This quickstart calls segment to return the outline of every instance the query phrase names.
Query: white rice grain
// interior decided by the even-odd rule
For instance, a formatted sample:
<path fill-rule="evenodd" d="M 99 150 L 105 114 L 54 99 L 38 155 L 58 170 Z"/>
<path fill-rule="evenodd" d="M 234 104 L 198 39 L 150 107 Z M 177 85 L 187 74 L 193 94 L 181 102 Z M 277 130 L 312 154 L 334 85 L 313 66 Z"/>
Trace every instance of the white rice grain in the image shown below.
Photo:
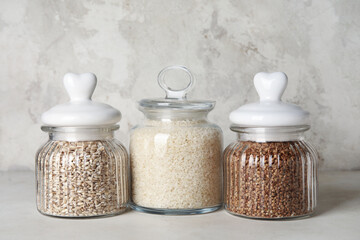
<path fill-rule="evenodd" d="M 132 201 L 139 206 L 151 208 L 174 209 L 194 209 L 217 206 L 222 203 L 222 172 L 221 168 L 222 136 L 221 130 L 217 127 L 209 125 L 206 121 L 191 121 L 187 120 L 166 122 L 150 120 L 146 122 L 147 126 L 133 130 L 131 137 L 130 148 L 132 180 Z"/>

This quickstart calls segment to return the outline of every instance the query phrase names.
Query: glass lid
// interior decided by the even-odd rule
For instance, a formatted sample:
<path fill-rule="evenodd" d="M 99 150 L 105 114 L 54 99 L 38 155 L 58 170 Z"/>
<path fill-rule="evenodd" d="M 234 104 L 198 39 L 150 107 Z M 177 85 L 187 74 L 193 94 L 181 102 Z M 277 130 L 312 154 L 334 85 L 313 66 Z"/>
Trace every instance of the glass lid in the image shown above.
<path fill-rule="evenodd" d="M 158 78 L 158 83 L 160 87 L 164 90 L 166 94 L 166 98 L 148 99 L 142 99 L 139 103 L 139 107 L 141 111 L 161 110 L 180 111 L 211 111 L 215 105 L 215 101 L 201 100 L 187 100 L 187 94 L 193 87 L 195 83 L 195 79 L 193 75 L 187 67 L 178 65 L 176 66 L 170 66 L 165 68 L 159 73 Z M 177 90 L 171 88 L 166 84 L 165 79 L 166 73 L 171 70 L 180 70 L 185 72 L 189 78 L 189 83 L 185 88 Z"/>

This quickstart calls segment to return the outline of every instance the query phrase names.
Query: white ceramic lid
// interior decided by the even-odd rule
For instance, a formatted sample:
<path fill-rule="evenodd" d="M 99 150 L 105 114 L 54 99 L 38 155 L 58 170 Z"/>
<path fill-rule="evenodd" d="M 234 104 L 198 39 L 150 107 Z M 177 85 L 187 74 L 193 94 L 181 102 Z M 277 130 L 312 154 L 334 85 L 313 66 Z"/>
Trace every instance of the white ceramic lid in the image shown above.
<path fill-rule="evenodd" d="M 268 73 L 260 72 L 255 75 L 254 80 L 254 84 L 260 98 L 259 102 L 244 105 L 230 113 L 230 121 L 235 124 L 240 126 L 259 127 L 293 126 L 308 125 L 309 113 L 305 111 L 300 107 L 289 103 L 285 103 L 281 101 L 281 97 L 287 86 L 288 79 L 285 73 L 281 72 Z"/>
<path fill-rule="evenodd" d="M 92 73 L 85 73 L 81 74 L 67 73 L 64 77 L 63 82 L 66 90 L 70 98 L 69 102 L 55 106 L 46 112 L 42 114 L 41 119 L 45 125 L 59 127 L 81 127 L 102 126 L 113 125 L 120 121 L 121 117 L 121 113 L 116 109 L 106 104 L 92 101 L 91 98 L 97 83 L 97 77 Z"/>
<path fill-rule="evenodd" d="M 166 98 L 148 99 L 143 99 L 139 101 L 140 110 L 152 110 L 156 109 L 159 110 L 182 111 L 209 111 L 213 109 L 215 105 L 215 101 L 201 100 L 187 100 L 187 94 L 193 87 L 195 83 L 195 78 L 188 68 L 184 66 L 178 65 L 170 66 L 165 68 L 159 73 L 158 78 L 158 83 L 160 87 L 164 90 L 166 94 Z M 176 90 L 173 89 L 168 86 L 165 81 L 165 74 L 171 70 L 180 70 L 185 72 L 189 77 L 189 83 L 184 89 Z"/>

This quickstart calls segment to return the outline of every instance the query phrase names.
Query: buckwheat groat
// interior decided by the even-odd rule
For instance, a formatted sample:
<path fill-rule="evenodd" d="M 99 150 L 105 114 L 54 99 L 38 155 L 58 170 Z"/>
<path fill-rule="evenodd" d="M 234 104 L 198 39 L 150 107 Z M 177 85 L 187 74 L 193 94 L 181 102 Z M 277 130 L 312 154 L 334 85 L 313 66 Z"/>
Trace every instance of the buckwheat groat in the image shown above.
<path fill-rule="evenodd" d="M 260 218 L 279 218 L 305 215 L 310 213 L 314 210 L 308 206 L 312 206 L 312 198 L 308 197 L 308 178 L 308 166 L 309 162 L 305 153 L 307 151 L 302 142 L 269 142 L 261 143 L 246 141 L 232 151 L 227 150 L 224 157 L 227 164 L 225 168 L 227 193 L 225 197 L 225 203 L 228 210 L 235 214 Z"/>

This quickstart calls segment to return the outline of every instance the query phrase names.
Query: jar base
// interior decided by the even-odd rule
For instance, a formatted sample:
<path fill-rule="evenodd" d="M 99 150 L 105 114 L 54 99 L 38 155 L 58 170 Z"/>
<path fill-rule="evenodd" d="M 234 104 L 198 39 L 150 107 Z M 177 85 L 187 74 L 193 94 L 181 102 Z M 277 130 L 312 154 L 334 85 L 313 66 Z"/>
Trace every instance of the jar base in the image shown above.
<path fill-rule="evenodd" d="M 219 210 L 222 206 L 222 204 L 217 205 L 215 206 L 203 208 L 193 209 L 170 209 L 152 208 L 144 207 L 137 205 L 133 203 L 130 203 L 130 207 L 134 210 L 140 212 L 153 214 L 164 215 L 189 215 L 204 214 L 213 212 Z"/>
<path fill-rule="evenodd" d="M 314 212 L 314 211 L 301 215 L 292 216 L 278 217 L 261 217 L 251 216 L 235 213 L 230 211 L 225 208 L 225 211 L 230 214 L 234 216 L 239 217 L 255 220 L 268 220 L 273 221 L 290 220 L 294 220 L 307 218 L 312 216 Z"/>
<path fill-rule="evenodd" d="M 128 208 L 124 208 L 119 211 L 113 213 L 97 215 L 83 216 L 75 216 L 67 215 L 69 216 L 63 215 L 57 215 L 43 212 L 38 209 L 38 212 L 45 216 L 57 218 L 64 218 L 64 219 L 68 218 L 77 219 L 94 218 L 103 218 L 110 217 L 114 216 L 119 215 L 129 210 Z"/>

